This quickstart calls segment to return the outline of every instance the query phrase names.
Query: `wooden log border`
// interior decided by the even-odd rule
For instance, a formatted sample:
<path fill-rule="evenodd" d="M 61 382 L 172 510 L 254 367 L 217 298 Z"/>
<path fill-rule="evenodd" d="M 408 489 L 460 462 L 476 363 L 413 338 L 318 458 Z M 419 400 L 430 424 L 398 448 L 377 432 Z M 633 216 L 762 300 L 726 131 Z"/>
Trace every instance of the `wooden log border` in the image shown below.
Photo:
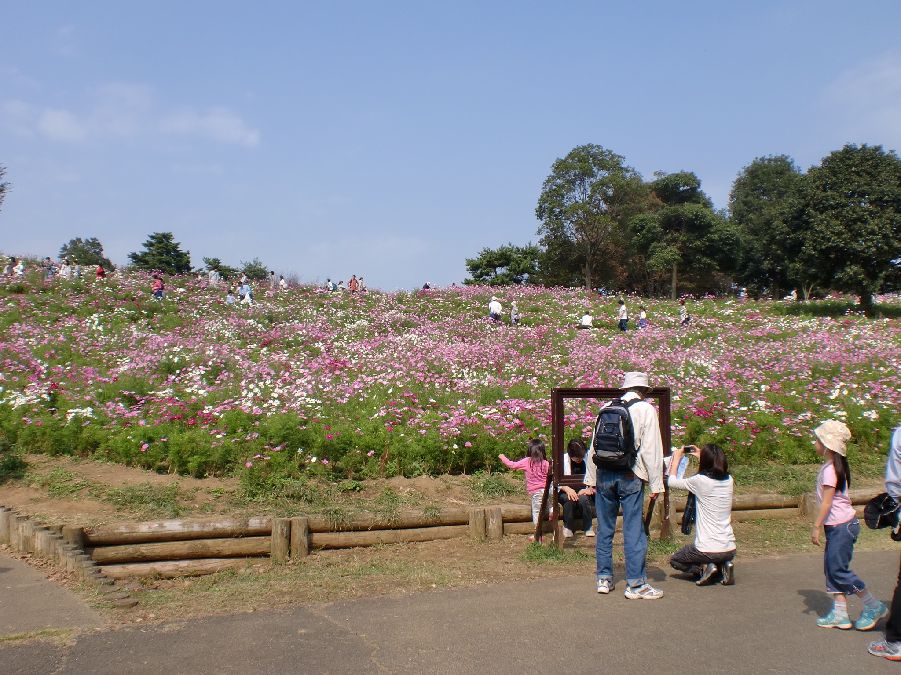
<path fill-rule="evenodd" d="M 88 581 L 106 584 L 131 577 L 152 576 L 163 578 L 198 575 L 239 568 L 256 561 L 285 562 L 303 560 L 311 551 L 468 537 L 481 541 L 497 541 L 509 534 L 532 534 L 531 508 L 525 504 L 451 509 L 435 514 L 404 513 L 388 520 L 366 515 L 335 522 L 321 516 L 302 516 L 274 519 L 267 517 L 163 520 L 137 523 L 119 523 L 86 528 L 71 526 L 45 526 L 10 508 L 0 505 L 0 545 L 50 561 Z M 791 496 L 764 494 L 734 496 L 732 520 L 737 521 L 792 518 L 808 514 L 811 495 Z M 864 504 L 879 492 L 875 490 L 852 490 L 850 496 L 860 515 Z M 671 503 L 673 514 L 683 511 L 685 497 L 677 497 Z M 545 524 L 546 531 L 553 531 L 555 522 Z"/>

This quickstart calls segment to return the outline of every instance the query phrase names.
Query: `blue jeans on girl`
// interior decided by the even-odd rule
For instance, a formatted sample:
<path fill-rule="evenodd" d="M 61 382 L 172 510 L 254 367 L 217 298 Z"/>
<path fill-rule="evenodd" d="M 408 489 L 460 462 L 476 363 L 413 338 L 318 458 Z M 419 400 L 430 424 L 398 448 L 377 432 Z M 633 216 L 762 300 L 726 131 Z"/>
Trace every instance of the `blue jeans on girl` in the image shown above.
<path fill-rule="evenodd" d="M 854 518 L 845 523 L 824 527 L 826 540 L 824 556 L 824 571 L 826 578 L 827 592 L 832 593 L 853 594 L 865 589 L 865 583 L 849 568 L 853 554 L 853 547 L 859 535 L 860 525 L 858 518 Z"/>

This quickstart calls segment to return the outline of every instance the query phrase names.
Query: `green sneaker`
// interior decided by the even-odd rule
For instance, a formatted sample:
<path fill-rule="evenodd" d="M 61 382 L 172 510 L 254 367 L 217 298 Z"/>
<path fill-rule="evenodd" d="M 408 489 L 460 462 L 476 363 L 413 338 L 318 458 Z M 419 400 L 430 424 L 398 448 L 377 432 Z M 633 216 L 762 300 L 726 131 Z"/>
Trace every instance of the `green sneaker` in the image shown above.
<path fill-rule="evenodd" d="M 871 630 L 875 627 L 879 620 L 888 615 L 889 611 L 888 607 L 884 603 L 879 602 L 878 606 L 869 609 L 865 608 L 858 619 L 854 624 L 855 629 L 862 631 L 867 631 Z"/>
<path fill-rule="evenodd" d="M 825 616 L 818 618 L 816 623 L 818 627 L 833 628 L 837 628 L 843 630 L 847 630 L 851 629 L 853 625 L 847 614 L 841 615 L 837 614 L 834 609 L 830 613 Z"/>

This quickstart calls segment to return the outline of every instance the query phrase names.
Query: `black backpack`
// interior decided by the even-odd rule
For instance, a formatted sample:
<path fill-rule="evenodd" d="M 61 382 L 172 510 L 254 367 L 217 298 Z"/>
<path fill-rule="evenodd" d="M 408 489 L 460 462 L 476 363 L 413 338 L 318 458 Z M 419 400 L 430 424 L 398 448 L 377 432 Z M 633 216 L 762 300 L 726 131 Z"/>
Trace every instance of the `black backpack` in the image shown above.
<path fill-rule="evenodd" d="M 613 400 L 609 405 L 601 409 L 596 421 L 593 439 L 593 461 L 598 468 L 619 471 L 628 471 L 632 469 L 637 456 L 637 449 L 635 445 L 633 424 L 628 409 L 633 404 L 642 400 L 638 398 L 625 402 L 619 398 Z"/>

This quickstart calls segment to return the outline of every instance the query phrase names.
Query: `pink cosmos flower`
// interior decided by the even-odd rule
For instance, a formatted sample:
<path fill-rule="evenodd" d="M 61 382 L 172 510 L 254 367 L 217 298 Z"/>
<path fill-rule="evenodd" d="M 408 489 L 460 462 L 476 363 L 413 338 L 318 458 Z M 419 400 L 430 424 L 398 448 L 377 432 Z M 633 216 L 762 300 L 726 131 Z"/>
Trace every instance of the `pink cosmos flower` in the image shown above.
<path fill-rule="evenodd" d="M 147 443 L 143 443 L 141 446 L 141 452 L 146 452 L 149 447 L 149 444 Z"/>
<path fill-rule="evenodd" d="M 254 462 L 248 461 L 246 462 L 245 463 L 245 467 L 248 468 L 252 468 Z"/>

